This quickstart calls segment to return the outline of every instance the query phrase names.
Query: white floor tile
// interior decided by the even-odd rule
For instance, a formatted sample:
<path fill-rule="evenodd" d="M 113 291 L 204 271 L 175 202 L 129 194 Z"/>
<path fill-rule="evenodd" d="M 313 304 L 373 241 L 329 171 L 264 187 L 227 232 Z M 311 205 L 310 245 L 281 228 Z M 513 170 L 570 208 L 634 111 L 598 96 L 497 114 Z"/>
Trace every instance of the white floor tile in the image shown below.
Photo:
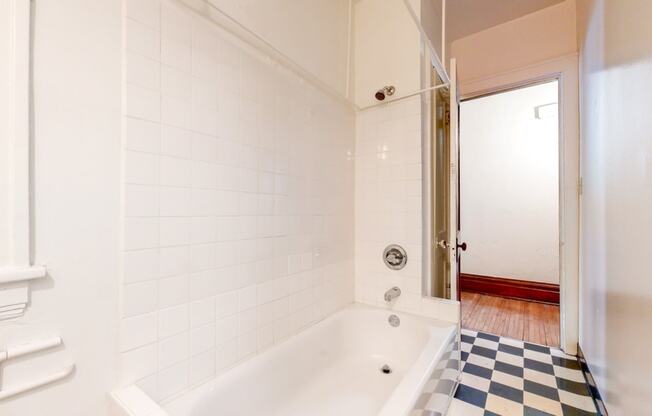
<path fill-rule="evenodd" d="M 488 392 L 490 384 L 490 380 L 482 377 L 467 373 L 462 373 L 461 382 L 463 384 L 474 388 L 481 391 Z"/>
<path fill-rule="evenodd" d="M 500 415 L 523 415 L 523 405 L 519 403 L 506 399 L 502 397 L 491 394 L 489 394 L 487 398 L 487 402 L 485 408 L 490 411 Z"/>
<path fill-rule="evenodd" d="M 574 407 L 587 411 L 591 412 L 595 412 L 595 406 L 593 400 L 590 396 L 584 396 L 562 390 L 559 390 L 559 394 L 561 402 Z"/>
<path fill-rule="evenodd" d="M 564 367 L 554 366 L 554 372 L 556 376 L 561 378 L 582 383 L 585 383 L 585 379 L 583 374 L 580 370 L 576 370 L 570 369 Z"/>
<path fill-rule="evenodd" d="M 451 402 L 447 416 L 484 416 L 484 409 L 478 407 L 462 401 L 455 399 Z"/>
<path fill-rule="evenodd" d="M 497 354 L 496 360 L 499 361 L 507 363 L 515 366 L 522 367 L 524 366 L 524 358 L 519 356 L 499 351 Z"/>
<path fill-rule="evenodd" d="M 524 379 L 519 377 L 513 376 L 509 374 L 500 371 L 496 371 L 492 376 L 492 381 L 494 381 L 514 388 L 520 390 L 524 390 Z"/>
<path fill-rule="evenodd" d="M 562 416 L 563 414 L 562 410 L 561 403 L 529 392 L 524 392 L 524 405 L 529 407 L 535 409 L 551 414 L 555 416 Z"/>
<path fill-rule="evenodd" d="M 552 375 L 540 372 L 535 370 L 529 369 L 524 369 L 524 379 L 548 386 L 557 389 L 556 381 L 555 377 Z"/>
<path fill-rule="evenodd" d="M 524 352 L 524 358 L 526 358 L 534 360 L 548 364 L 552 364 L 552 359 L 550 355 L 536 351 L 525 349 Z"/>

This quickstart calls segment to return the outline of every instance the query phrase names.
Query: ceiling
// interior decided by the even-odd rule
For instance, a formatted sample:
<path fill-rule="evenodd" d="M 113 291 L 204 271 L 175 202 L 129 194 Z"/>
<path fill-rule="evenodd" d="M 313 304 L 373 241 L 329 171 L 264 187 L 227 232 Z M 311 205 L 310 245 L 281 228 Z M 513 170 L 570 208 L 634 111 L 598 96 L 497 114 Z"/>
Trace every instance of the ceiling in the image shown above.
<path fill-rule="evenodd" d="M 446 0 L 446 36 L 448 43 L 452 41 L 506 22 L 547 7 L 563 2 L 565 0 Z"/>

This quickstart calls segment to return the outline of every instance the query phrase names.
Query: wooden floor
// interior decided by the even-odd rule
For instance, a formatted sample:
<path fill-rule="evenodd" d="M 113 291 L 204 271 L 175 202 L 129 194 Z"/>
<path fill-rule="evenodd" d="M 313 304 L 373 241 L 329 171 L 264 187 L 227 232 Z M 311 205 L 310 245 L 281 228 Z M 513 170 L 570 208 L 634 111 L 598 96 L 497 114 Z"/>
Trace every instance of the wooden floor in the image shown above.
<path fill-rule="evenodd" d="M 559 306 L 555 305 L 508 299 L 474 293 L 462 292 L 461 296 L 462 304 L 462 327 L 476 331 L 480 331 L 526 341 L 555 347 L 559 347 Z"/>

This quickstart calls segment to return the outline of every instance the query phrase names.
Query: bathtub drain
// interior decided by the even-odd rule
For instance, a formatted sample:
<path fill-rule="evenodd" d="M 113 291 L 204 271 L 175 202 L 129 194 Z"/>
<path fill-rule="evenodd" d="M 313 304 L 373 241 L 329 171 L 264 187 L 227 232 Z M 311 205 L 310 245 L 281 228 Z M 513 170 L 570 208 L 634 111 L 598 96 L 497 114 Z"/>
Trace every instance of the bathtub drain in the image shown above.
<path fill-rule="evenodd" d="M 382 374 L 390 374 L 392 373 L 392 369 L 387 365 L 383 365 L 380 370 Z"/>

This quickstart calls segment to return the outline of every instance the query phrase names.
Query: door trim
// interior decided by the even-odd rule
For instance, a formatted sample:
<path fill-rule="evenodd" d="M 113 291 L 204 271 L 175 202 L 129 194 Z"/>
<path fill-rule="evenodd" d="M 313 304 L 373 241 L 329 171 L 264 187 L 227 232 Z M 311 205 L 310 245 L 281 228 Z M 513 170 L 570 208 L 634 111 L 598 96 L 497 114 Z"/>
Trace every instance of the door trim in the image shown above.
<path fill-rule="evenodd" d="M 579 109 L 578 86 L 578 53 L 573 53 L 487 77 L 461 81 L 460 89 L 462 100 L 530 85 L 556 78 L 559 82 L 559 157 L 560 249 L 560 345 L 566 353 L 576 355 L 579 330 L 579 207 L 580 202 L 579 187 Z"/>

